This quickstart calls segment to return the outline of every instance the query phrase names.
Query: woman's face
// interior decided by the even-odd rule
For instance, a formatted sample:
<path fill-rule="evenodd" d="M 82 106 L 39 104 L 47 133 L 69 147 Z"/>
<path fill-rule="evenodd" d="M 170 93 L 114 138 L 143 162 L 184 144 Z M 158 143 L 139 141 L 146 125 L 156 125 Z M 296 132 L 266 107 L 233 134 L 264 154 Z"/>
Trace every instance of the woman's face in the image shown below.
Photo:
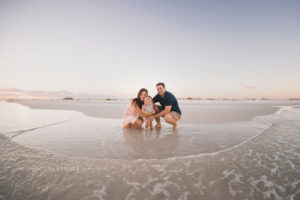
<path fill-rule="evenodd" d="M 144 102 L 145 97 L 147 96 L 147 92 L 143 91 L 140 95 L 140 97 L 139 95 L 140 100 Z"/>

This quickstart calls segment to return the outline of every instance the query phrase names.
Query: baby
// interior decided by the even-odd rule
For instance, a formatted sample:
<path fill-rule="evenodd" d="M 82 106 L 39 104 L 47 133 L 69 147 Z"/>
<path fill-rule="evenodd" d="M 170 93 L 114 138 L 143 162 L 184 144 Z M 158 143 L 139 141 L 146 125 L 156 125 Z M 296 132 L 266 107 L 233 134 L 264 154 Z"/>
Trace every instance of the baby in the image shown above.
<path fill-rule="evenodd" d="M 147 96 L 146 98 L 145 96 L 144 105 L 142 107 L 142 112 L 146 114 L 155 114 L 154 106 L 153 101 L 151 96 Z M 149 125 L 151 129 L 153 129 L 152 120 L 150 122 L 149 117 L 145 117 L 147 118 L 144 118 L 146 122 L 145 126 L 145 130 L 148 131 Z"/>

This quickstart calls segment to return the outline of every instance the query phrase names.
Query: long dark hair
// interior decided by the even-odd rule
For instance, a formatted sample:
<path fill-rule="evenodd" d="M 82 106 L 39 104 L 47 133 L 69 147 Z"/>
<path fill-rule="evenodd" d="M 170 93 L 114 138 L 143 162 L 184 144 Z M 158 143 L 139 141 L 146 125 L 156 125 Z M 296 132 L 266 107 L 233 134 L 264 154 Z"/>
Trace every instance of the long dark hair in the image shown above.
<path fill-rule="evenodd" d="M 144 103 L 140 98 L 140 96 L 142 92 L 146 92 L 148 96 L 148 90 L 144 88 L 141 88 L 138 93 L 136 98 L 135 98 L 131 101 L 134 102 L 140 107 L 138 108 L 142 108 L 142 106 Z"/>

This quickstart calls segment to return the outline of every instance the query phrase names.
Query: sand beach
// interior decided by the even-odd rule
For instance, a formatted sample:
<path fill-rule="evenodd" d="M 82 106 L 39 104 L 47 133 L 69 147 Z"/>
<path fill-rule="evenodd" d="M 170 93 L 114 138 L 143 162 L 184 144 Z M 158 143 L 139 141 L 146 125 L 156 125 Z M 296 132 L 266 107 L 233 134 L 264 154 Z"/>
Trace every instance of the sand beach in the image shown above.
<path fill-rule="evenodd" d="M 163 129 L 149 132 L 132 129 L 121 129 L 121 115 L 128 104 L 127 101 L 106 102 L 72 101 L 28 101 L 1 102 L 0 158 L 1 162 L 0 179 L 0 199 L 222 199 L 297 199 L 300 195 L 299 130 L 300 114 L 299 101 L 230 101 L 180 101 L 185 116 L 176 132 L 170 125 L 163 123 Z"/>

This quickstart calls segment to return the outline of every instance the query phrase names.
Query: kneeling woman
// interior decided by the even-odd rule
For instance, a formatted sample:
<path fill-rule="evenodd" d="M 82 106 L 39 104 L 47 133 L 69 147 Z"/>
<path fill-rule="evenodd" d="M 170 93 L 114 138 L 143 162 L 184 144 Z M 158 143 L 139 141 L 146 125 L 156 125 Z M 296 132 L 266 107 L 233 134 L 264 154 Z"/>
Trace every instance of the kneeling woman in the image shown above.
<path fill-rule="evenodd" d="M 144 100 L 147 95 L 148 97 L 148 93 L 147 89 L 143 88 L 141 89 L 140 89 L 138 93 L 137 98 L 133 99 L 130 103 L 130 104 L 127 108 L 124 113 L 123 126 L 123 128 L 142 128 L 143 121 L 143 117 L 147 117 L 151 115 L 152 114 L 147 114 L 142 112 L 141 109 L 144 103 Z"/>

